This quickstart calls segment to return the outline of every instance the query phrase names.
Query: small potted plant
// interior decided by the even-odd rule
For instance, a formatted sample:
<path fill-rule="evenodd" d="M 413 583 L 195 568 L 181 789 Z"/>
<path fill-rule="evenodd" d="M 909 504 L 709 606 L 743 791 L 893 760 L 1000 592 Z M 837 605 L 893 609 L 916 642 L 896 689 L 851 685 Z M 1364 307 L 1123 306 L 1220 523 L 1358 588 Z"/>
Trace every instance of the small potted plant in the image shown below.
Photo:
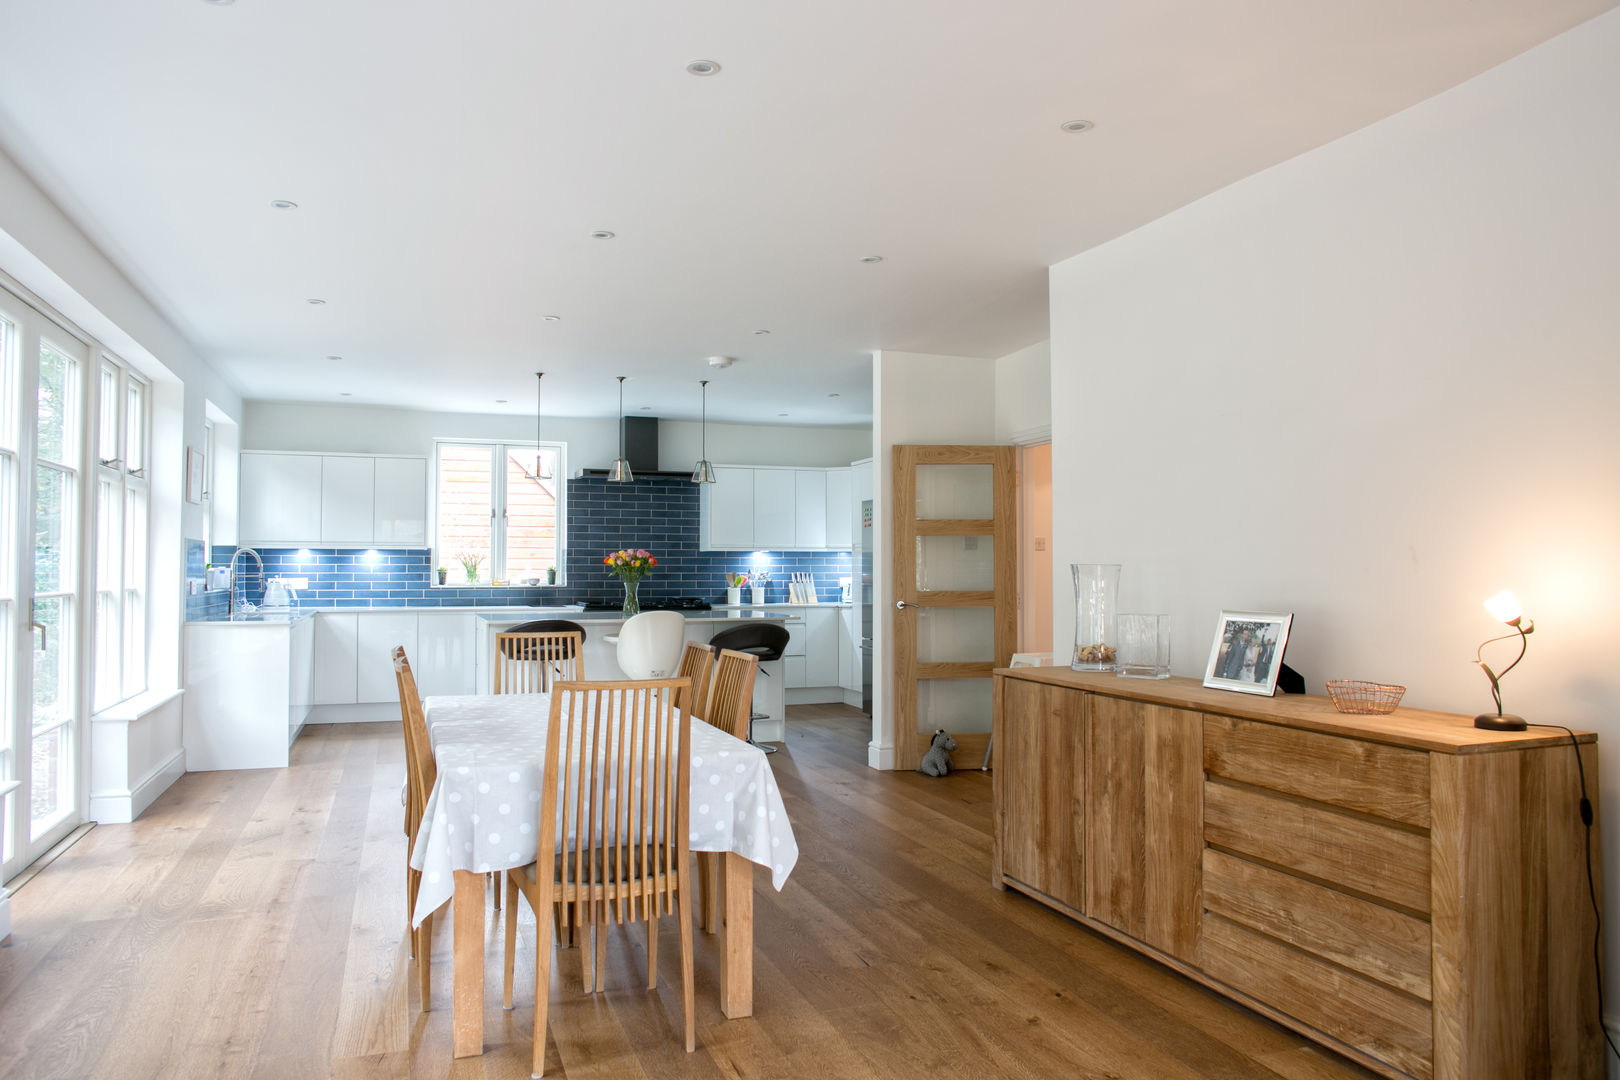
<path fill-rule="evenodd" d="M 437 581 L 438 585 L 442 586 L 447 584 L 448 571 L 447 567 L 441 566 L 436 569 L 437 577 Z"/>
<path fill-rule="evenodd" d="M 467 583 L 476 583 L 478 579 L 478 571 L 484 557 L 480 554 L 466 552 L 457 555 L 457 559 L 464 569 Z"/>
<path fill-rule="evenodd" d="M 557 568 L 551 565 L 547 570 L 546 585 L 557 585 Z"/>

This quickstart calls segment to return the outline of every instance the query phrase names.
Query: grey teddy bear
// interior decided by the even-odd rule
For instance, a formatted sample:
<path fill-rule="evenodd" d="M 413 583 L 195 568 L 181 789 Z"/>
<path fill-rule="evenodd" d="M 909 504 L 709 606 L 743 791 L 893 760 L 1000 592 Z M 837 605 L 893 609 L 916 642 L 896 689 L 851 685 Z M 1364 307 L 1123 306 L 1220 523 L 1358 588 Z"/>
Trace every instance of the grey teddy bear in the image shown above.
<path fill-rule="evenodd" d="M 943 729 L 937 729 L 932 738 L 930 747 L 923 757 L 916 771 L 932 776 L 939 777 L 947 775 L 953 768 L 949 753 L 957 748 L 957 742 Z"/>

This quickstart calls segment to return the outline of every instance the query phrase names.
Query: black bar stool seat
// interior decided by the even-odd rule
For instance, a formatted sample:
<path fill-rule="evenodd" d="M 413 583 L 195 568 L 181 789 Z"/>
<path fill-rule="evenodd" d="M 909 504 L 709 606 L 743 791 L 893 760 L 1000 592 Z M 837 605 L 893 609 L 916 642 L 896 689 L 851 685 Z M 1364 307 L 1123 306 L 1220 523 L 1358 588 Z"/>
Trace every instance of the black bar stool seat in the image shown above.
<path fill-rule="evenodd" d="M 785 626 L 777 623 L 760 622 L 727 629 L 711 637 L 709 645 L 716 650 L 726 649 L 756 656 L 761 664 L 781 659 L 791 637 Z M 748 742 L 767 753 L 775 753 L 780 748 L 759 743 L 753 739 L 753 725 L 756 720 L 770 718 L 768 714 L 751 711 Z M 758 674 L 768 676 L 761 666 Z"/>

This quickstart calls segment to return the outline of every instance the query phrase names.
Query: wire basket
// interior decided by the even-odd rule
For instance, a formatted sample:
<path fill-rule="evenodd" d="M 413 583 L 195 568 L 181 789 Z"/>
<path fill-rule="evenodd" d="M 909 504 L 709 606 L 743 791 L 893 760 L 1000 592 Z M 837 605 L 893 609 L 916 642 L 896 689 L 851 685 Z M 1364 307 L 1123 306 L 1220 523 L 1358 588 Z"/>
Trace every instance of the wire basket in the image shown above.
<path fill-rule="evenodd" d="M 1339 712 L 1347 714 L 1387 714 L 1395 710 L 1406 691 L 1404 686 L 1354 680 L 1328 680 L 1326 685 L 1333 704 Z"/>

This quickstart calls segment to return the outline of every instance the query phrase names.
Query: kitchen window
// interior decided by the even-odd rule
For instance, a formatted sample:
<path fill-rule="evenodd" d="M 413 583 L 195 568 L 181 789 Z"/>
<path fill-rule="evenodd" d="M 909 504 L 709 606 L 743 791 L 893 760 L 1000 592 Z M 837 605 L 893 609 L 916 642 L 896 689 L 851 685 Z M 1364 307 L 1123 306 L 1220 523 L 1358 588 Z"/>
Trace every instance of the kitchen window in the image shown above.
<path fill-rule="evenodd" d="M 151 396 L 149 384 L 116 360 L 105 356 L 101 363 L 97 446 L 96 593 L 93 709 L 97 712 L 147 689 L 147 582 L 150 491 L 147 466 Z"/>
<path fill-rule="evenodd" d="M 556 583 L 562 583 L 566 535 L 566 443 L 436 441 L 435 564 L 448 570 L 446 585 L 473 585 L 547 583 L 554 568 Z"/>

